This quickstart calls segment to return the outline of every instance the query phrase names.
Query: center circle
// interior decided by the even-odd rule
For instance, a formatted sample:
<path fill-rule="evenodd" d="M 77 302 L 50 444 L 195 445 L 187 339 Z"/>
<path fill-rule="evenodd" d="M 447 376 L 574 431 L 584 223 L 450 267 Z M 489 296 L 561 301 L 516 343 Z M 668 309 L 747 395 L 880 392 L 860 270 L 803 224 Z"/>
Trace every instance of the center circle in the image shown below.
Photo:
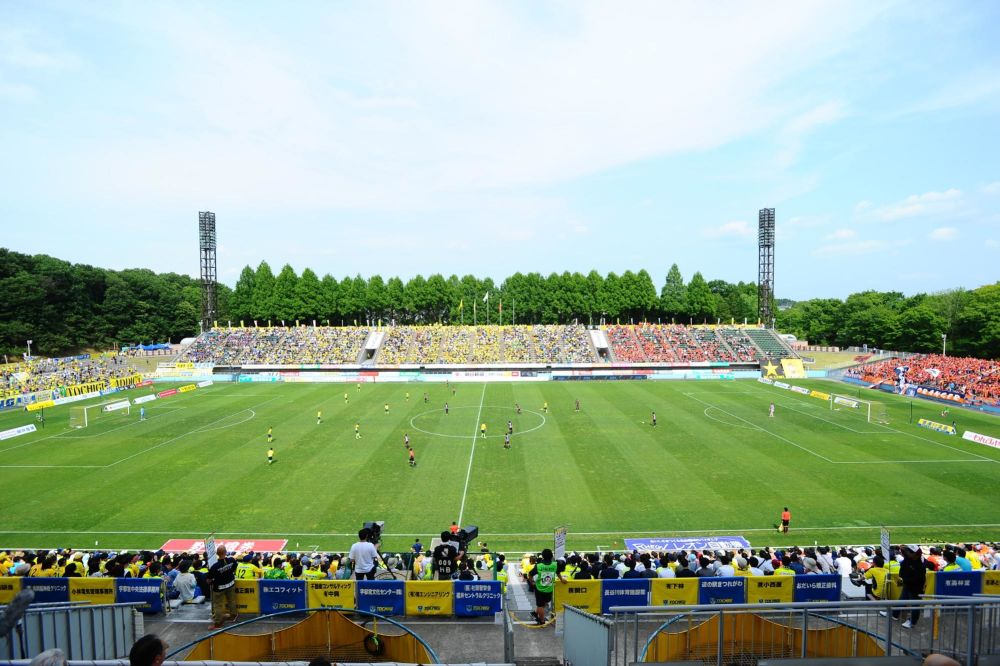
<path fill-rule="evenodd" d="M 424 434 L 441 437 L 468 440 L 474 436 L 480 440 L 480 423 L 487 423 L 487 439 L 503 438 L 507 431 L 507 422 L 511 420 L 514 430 L 512 437 L 524 435 L 539 429 L 545 425 L 547 417 L 536 411 L 522 408 L 520 415 L 512 406 L 484 405 L 481 406 L 461 406 L 451 407 L 447 416 L 443 408 L 429 410 L 413 416 L 410 420 L 410 424 L 413 429 Z M 474 426 L 474 433 L 470 431 L 468 419 L 462 416 L 451 421 L 454 415 L 450 412 L 476 411 L 480 419 Z"/>

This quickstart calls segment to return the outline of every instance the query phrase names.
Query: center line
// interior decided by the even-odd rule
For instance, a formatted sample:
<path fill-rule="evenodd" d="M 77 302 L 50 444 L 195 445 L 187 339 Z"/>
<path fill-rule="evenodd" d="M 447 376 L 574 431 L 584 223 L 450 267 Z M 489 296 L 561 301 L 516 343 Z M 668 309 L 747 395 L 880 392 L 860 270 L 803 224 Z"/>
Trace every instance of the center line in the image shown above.
<path fill-rule="evenodd" d="M 474 456 L 476 441 L 478 436 L 481 414 L 484 402 L 485 394 L 486 384 L 484 383 L 481 399 L 474 427 L 473 440 L 465 483 L 458 521 L 461 526 L 464 513 L 464 509 Z"/>

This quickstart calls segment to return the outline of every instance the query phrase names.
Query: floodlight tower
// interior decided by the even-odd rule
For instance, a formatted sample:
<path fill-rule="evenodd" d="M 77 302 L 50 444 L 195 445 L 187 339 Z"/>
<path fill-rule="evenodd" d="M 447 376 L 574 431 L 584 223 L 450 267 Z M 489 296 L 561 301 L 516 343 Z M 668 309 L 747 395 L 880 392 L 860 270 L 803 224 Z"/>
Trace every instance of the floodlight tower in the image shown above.
<path fill-rule="evenodd" d="M 215 213 L 205 211 L 199 213 L 200 270 L 202 291 L 202 302 L 201 325 L 203 331 L 211 329 L 217 316 L 217 242 Z"/>
<path fill-rule="evenodd" d="M 758 319 L 766 328 L 774 328 L 774 256 L 775 234 L 775 209 L 771 208 L 759 209 L 759 228 L 758 232 L 759 244 L 758 295 Z"/>

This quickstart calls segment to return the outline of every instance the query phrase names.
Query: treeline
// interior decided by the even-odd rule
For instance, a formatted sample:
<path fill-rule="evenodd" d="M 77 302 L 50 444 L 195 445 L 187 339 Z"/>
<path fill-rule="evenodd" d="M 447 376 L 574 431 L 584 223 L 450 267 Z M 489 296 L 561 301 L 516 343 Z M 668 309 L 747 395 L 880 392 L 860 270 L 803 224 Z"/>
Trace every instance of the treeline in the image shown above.
<path fill-rule="evenodd" d="M 870 291 L 853 294 L 844 301 L 837 299 L 816 299 L 799 302 L 787 309 L 779 310 L 776 327 L 817 345 L 858 346 L 866 343 L 876 348 L 940 354 L 946 341 L 948 355 L 967 356 L 990 359 L 1000 359 L 1000 282 L 968 291 L 960 289 L 929 295 L 923 294 L 907 297 L 898 292 L 880 292 Z"/>
<path fill-rule="evenodd" d="M 450 324 L 479 322 L 504 323 L 581 323 L 645 321 L 709 322 L 756 319 L 757 297 L 755 284 L 732 284 L 719 280 L 707 281 L 697 272 L 686 285 L 677 266 L 673 265 L 660 289 L 647 271 L 617 273 L 553 273 L 549 275 L 516 273 L 497 285 L 491 278 L 435 274 L 415 277 L 405 282 L 397 277 L 348 277 L 338 280 L 328 274 L 320 278 L 308 267 L 299 277 L 290 265 L 285 265 L 276 277 L 266 261 L 256 268 L 244 267 L 231 297 L 229 316 L 234 322 L 312 322 L 338 324 L 374 322 L 405 324 Z"/>
<path fill-rule="evenodd" d="M 244 268 L 234 290 L 219 284 L 218 323 L 293 325 L 295 321 L 333 325 L 375 323 L 419 324 L 496 323 L 543 323 L 654 322 L 701 323 L 757 321 L 757 285 L 706 279 L 696 272 L 687 283 L 674 263 L 659 286 L 647 271 L 617 273 L 515 273 L 498 284 L 489 278 L 436 274 L 409 279 L 355 276 L 338 279 L 306 269 L 300 274 L 286 264 L 276 276 L 267 262 Z M 176 341 L 199 332 L 200 281 L 184 275 L 155 273 L 144 269 L 115 271 L 74 264 L 43 255 L 28 256 L 0 248 L 0 353 L 21 355 L 29 338 L 36 354 L 48 356 L 125 344 Z M 776 326 L 814 344 L 848 346 L 867 344 L 881 348 L 926 352 L 941 351 L 941 335 L 947 335 L 949 354 L 1000 358 L 1000 287 L 999 283 L 970 291 L 960 290 L 908 297 L 896 292 L 862 292 L 845 299 L 815 299 L 790 305 L 780 300 Z"/>
<path fill-rule="evenodd" d="M 26 255 L 0 248 L 0 353 L 7 354 L 12 361 L 26 351 L 26 340 L 32 340 L 32 354 L 54 356 L 89 349 L 109 349 L 116 345 L 172 341 L 198 333 L 200 314 L 200 280 L 174 273 L 158 274 L 146 269 L 115 271 L 67 262 L 44 255 Z M 220 298 L 227 302 L 230 289 L 220 285 Z"/>

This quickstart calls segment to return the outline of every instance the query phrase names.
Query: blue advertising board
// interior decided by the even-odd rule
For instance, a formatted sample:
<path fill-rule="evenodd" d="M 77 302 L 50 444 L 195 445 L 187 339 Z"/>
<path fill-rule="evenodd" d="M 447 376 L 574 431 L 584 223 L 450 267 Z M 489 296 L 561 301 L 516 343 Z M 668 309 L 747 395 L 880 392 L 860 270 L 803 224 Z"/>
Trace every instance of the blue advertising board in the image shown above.
<path fill-rule="evenodd" d="M 741 536 L 706 536 L 702 537 L 676 538 L 625 538 L 625 548 L 632 551 L 647 552 L 660 552 L 685 550 L 689 551 L 720 550 L 726 551 L 751 548 L 749 542 Z"/>
<path fill-rule="evenodd" d="M 840 601 L 842 577 L 836 574 L 825 574 L 811 575 L 798 575 L 794 577 L 795 581 L 793 598 L 793 602 L 833 602 Z"/>
<path fill-rule="evenodd" d="M 22 590 L 33 590 L 35 594 L 33 603 L 37 604 L 46 603 L 64 603 L 69 602 L 69 586 L 67 578 L 24 578 L 22 584 Z"/>
<path fill-rule="evenodd" d="M 260 614 L 265 614 L 306 608 L 306 580 L 287 580 L 261 579 L 260 584 Z"/>
<path fill-rule="evenodd" d="M 501 582 L 492 580 L 470 581 L 456 580 L 454 584 L 454 615 L 459 616 L 477 616 L 494 614 L 502 610 L 502 603 Z"/>
<path fill-rule="evenodd" d="M 163 582 L 161 578 L 116 578 L 116 603 L 141 602 L 145 604 L 138 609 L 145 613 L 158 613 L 163 610 L 162 606 L 161 587 Z"/>
<path fill-rule="evenodd" d="M 699 579 L 699 604 L 741 604 L 746 602 L 746 577 L 717 577 Z"/>
<path fill-rule="evenodd" d="M 935 580 L 935 594 L 947 596 L 971 596 L 982 593 L 983 587 L 983 571 L 957 572 L 937 572 Z"/>
<path fill-rule="evenodd" d="M 610 608 L 616 606 L 644 606 L 648 605 L 650 585 L 648 579 L 638 578 L 636 579 L 607 579 L 602 581 L 601 600 L 601 612 L 605 614 L 610 613 Z"/>
<path fill-rule="evenodd" d="M 357 585 L 357 608 L 364 611 L 386 615 L 405 615 L 405 581 L 376 581 L 358 580 Z"/>

